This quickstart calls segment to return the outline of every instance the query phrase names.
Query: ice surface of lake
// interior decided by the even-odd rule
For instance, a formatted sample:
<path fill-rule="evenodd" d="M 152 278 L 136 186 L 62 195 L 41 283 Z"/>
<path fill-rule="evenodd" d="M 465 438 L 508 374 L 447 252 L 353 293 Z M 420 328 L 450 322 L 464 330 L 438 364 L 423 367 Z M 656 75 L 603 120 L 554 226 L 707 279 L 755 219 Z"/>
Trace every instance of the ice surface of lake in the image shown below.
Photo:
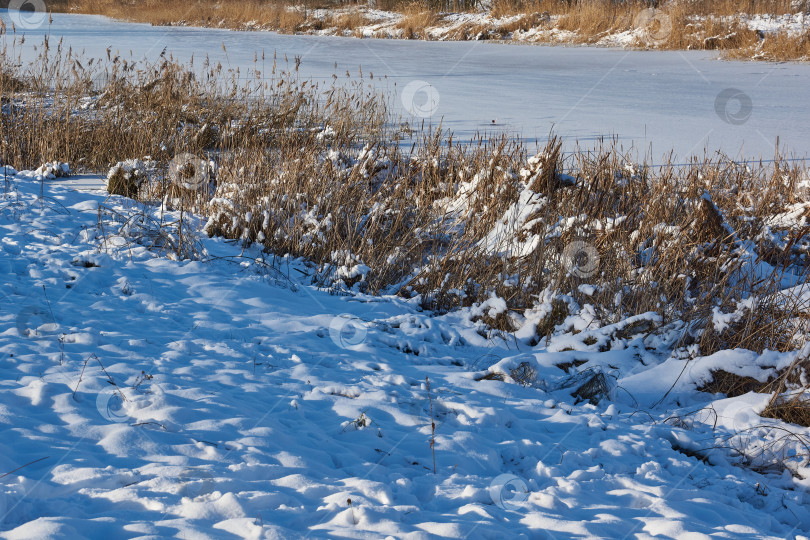
<path fill-rule="evenodd" d="M 679 159 L 720 150 L 736 158 L 772 158 L 777 141 L 795 157 L 810 157 L 810 65 L 719 61 L 713 52 L 655 52 L 576 47 L 521 46 L 481 42 L 433 42 L 280 35 L 268 32 L 241 32 L 213 29 L 162 27 L 116 22 L 102 17 L 54 14 L 53 23 L 23 30 L 27 38 L 21 50 L 25 59 L 34 58 L 34 48 L 47 33 L 89 56 L 105 56 L 108 46 L 128 59 L 156 59 L 164 50 L 180 60 L 209 56 L 212 63 L 246 72 L 255 67 L 254 58 L 264 50 L 266 74 L 274 52 L 291 61 L 300 55 L 302 76 L 331 80 L 333 73 L 374 74 L 375 83 L 403 94 L 405 88 L 413 89 L 423 81 L 431 85 L 430 93 L 437 103 L 429 103 L 427 91 L 412 93 L 417 110 L 432 114 L 427 119 L 435 124 L 441 119 L 458 137 L 468 138 L 478 130 L 515 133 L 529 141 L 544 140 L 552 126 L 569 141 L 591 148 L 599 137 L 617 137 L 625 148 L 632 148 L 637 156 L 649 155 L 657 162 L 672 149 Z M 10 13 L 0 9 L 0 15 L 10 29 Z M 9 43 L 12 37 L 6 34 L 0 40 Z"/>

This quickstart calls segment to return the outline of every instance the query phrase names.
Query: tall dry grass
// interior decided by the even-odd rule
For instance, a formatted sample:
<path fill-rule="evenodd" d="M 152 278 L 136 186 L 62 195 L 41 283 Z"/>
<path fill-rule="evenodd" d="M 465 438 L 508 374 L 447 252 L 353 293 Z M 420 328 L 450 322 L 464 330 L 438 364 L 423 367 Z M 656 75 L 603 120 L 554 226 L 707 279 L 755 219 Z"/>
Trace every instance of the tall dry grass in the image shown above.
<path fill-rule="evenodd" d="M 491 12 L 497 17 L 536 12 L 547 12 L 552 15 L 569 15 L 578 11 L 590 11 L 597 17 L 600 11 L 610 18 L 626 14 L 634 14 L 639 10 L 648 8 L 667 9 L 679 6 L 691 15 L 701 16 L 714 15 L 718 16 L 735 15 L 740 13 L 755 14 L 772 14 L 779 15 L 797 12 L 808 8 L 790 0 L 749 0 L 741 2 L 737 0 L 715 0 L 711 1 L 695 0 L 634 0 L 621 2 L 608 0 L 582 0 L 578 1 L 558 0 L 494 0 L 491 4 Z M 597 12 L 592 11 L 593 6 L 599 8 Z"/>
<path fill-rule="evenodd" d="M 755 40 L 749 36 L 747 45 L 740 48 L 730 48 L 723 51 L 725 57 L 732 59 L 754 59 L 770 61 L 803 60 L 810 60 L 810 29 L 796 35 L 784 33 L 779 33 Z"/>
<path fill-rule="evenodd" d="M 113 18 L 157 25 L 181 24 L 195 26 L 218 26 L 230 28 L 260 27 L 285 32 L 293 32 L 303 29 L 308 21 L 308 10 L 328 6 L 328 2 L 311 1 L 307 0 L 293 3 L 281 1 L 248 0 L 235 2 L 201 1 L 182 3 L 175 3 L 156 0 L 135 0 L 128 2 L 121 2 L 117 0 L 65 0 L 57 3 L 49 4 L 48 8 L 57 11 L 106 15 Z"/>
<path fill-rule="evenodd" d="M 300 79 L 295 65 L 274 64 L 269 76 L 247 83 L 213 65 L 194 71 L 165 58 L 153 65 L 134 65 L 115 58 L 87 59 L 46 40 L 35 63 L 25 65 L 13 56 L 13 47 L 0 50 L 0 164 L 31 169 L 52 161 L 69 161 L 75 170 L 110 171 L 108 189 L 144 202 L 193 211 L 207 218 L 204 232 L 260 248 L 270 256 L 292 255 L 310 260 L 313 282 L 331 289 L 397 294 L 418 300 L 426 308 L 440 313 L 501 298 L 506 308 L 481 314 L 482 323 L 505 333 L 534 323 L 533 344 L 556 332 L 574 332 L 565 321 L 574 310 L 587 310 L 595 325 L 607 325 L 650 312 L 659 314 L 662 326 L 647 319 L 620 332 L 679 336 L 673 346 L 693 346 L 701 355 L 732 348 L 787 351 L 802 348 L 810 332 L 810 305 L 804 288 L 810 268 L 810 211 L 807 164 L 776 157 L 773 163 L 738 164 L 721 156 L 656 167 L 635 163 L 609 141 L 595 150 L 563 154 L 561 141 L 552 134 L 537 154 L 508 136 L 459 143 L 442 130 L 418 133 L 412 150 L 403 150 L 387 109 L 388 98 L 361 81 L 326 86 Z M 775 395 L 765 415 L 807 423 L 806 362 L 781 373 L 779 379 L 758 387 Z M 198 254 L 182 213 L 179 222 L 152 223 L 143 234 L 178 258 Z M 214 164 L 202 182 L 189 184 L 188 164 Z M 710 391 L 724 391 L 751 382 L 728 376 Z M 178 170 L 171 165 L 188 153 L 198 157 Z M 539 321 L 528 316 L 535 308 L 551 306 Z M 129 177 L 118 163 L 131 158 Z M 728 324 L 715 323 L 722 314 Z"/>
<path fill-rule="evenodd" d="M 556 301 L 555 319 L 537 322 L 537 340 L 554 331 L 574 305 L 586 306 L 601 325 L 652 311 L 681 329 L 681 344 L 696 344 L 704 354 L 727 348 L 792 350 L 807 336 L 808 302 L 792 301 L 779 293 L 787 284 L 805 283 L 810 257 L 810 231 L 800 216 L 809 216 L 806 164 L 787 161 L 742 165 L 717 157 L 653 168 L 622 154 L 610 141 L 593 151 L 565 154 L 555 135 L 536 154 L 508 136 L 459 143 L 442 130 L 418 133 L 412 150 L 402 150 L 387 110 L 388 98 L 359 79 L 351 84 L 319 84 L 300 79 L 293 66 L 274 66 L 268 80 L 246 83 L 212 65 L 195 72 L 166 58 L 151 66 L 135 66 L 120 60 L 80 58 L 47 41 L 37 62 L 24 66 L 6 49 L 0 52 L 0 132 L 4 133 L 0 163 L 30 169 L 55 160 L 69 161 L 74 168 L 102 172 L 127 159 L 140 159 L 144 181 L 129 189 L 110 188 L 139 199 L 193 210 L 207 217 L 206 232 L 260 247 L 270 254 L 303 257 L 314 263 L 314 281 L 329 288 L 393 293 L 416 298 L 427 309 L 443 312 L 500 297 L 507 309 L 485 317 L 489 325 L 508 332 L 526 323 L 524 315 L 540 302 Z M 170 164 L 186 152 L 215 165 L 205 182 L 189 187 L 172 175 Z M 584 273 L 570 253 L 572 245 L 590 258 Z M 728 325 L 719 328 L 712 322 L 716 313 L 733 314 Z"/>
<path fill-rule="evenodd" d="M 791 35 L 784 31 L 760 35 L 744 26 L 740 15 L 782 15 L 810 11 L 810 3 L 791 0 L 721 0 L 709 2 L 693 0 L 652 0 L 621 2 L 613 0 L 495 0 L 487 7 L 488 18 L 458 26 L 442 34 L 442 39 L 511 39 L 519 32 L 554 29 L 573 33 L 569 39 L 576 43 L 595 43 L 608 36 L 635 29 L 639 12 L 650 9 L 666 17 L 672 29 L 664 39 L 657 39 L 653 44 L 641 39 L 638 46 L 666 49 L 703 49 L 728 51 L 729 57 L 780 60 L 808 59 L 807 31 L 803 36 Z M 179 24 L 255 29 L 260 28 L 286 32 L 311 32 L 329 30 L 345 35 L 361 35 L 357 29 L 369 24 L 364 2 L 334 2 L 322 0 L 246 0 L 242 2 L 224 2 L 208 0 L 177 4 L 150 0 L 134 0 L 124 3 L 113 0 L 59 0 L 48 5 L 51 10 L 108 15 L 112 17 L 160 25 Z M 379 36 L 430 39 L 428 29 L 442 26 L 446 12 L 475 11 L 482 8 L 476 2 L 424 0 L 412 1 L 386 0 L 375 7 L 397 11 L 403 16 L 388 28 L 378 29 Z M 558 41 L 558 33 L 535 32 L 532 41 Z M 315 9 L 329 9 L 326 14 Z"/>
<path fill-rule="evenodd" d="M 434 10 L 428 2 L 424 1 L 416 1 L 403 4 L 399 8 L 403 16 L 401 20 L 397 22 L 397 27 L 404 31 L 404 37 L 408 39 L 416 39 L 420 37 L 425 37 L 425 30 L 430 27 L 436 24 L 438 20 L 438 12 Z"/>
<path fill-rule="evenodd" d="M 557 28 L 577 33 L 577 41 L 584 42 L 595 42 L 611 33 L 616 33 L 632 29 L 634 19 L 641 10 L 645 9 L 645 5 L 641 3 L 631 3 L 621 4 L 607 1 L 605 2 L 580 2 L 569 7 L 561 13 Z"/>

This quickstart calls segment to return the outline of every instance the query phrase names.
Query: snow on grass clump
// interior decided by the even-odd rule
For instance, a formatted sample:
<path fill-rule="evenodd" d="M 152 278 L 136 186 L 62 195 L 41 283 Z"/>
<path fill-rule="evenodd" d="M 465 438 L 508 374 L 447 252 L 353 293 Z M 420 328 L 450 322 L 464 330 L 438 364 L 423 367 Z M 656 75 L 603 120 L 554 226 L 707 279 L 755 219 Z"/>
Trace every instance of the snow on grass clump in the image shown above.
<path fill-rule="evenodd" d="M 336 251 L 331 254 L 332 267 L 331 270 L 331 278 L 334 282 L 338 282 L 348 288 L 353 288 L 357 286 L 359 290 L 371 269 L 355 256 L 347 251 Z"/>
<path fill-rule="evenodd" d="M 418 300 L 393 296 L 333 295 L 312 285 L 306 260 L 279 263 L 280 286 L 266 279 L 266 260 L 258 247 L 235 245 L 190 229 L 183 243 L 205 246 L 200 261 L 162 258 L 168 251 L 143 231 L 149 221 L 172 236 L 181 213 L 156 206 L 148 210 L 102 193 L 72 193 L 25 170 L 12 178 L 0 204 L 14 203 L 15 212 L 0 212 L 4 253 L 13 253 L 2 276 L 9 306 L 29 306 L 58 320 L 58 334 L 19 332 L 14 319 L 34 311 L 21 309 L 4 319 L 10 328 L 1 333 L 3 391 L 0 424 L 14 418 L 14 445 L 0 442 L 5 522 L 11 536 L 90 535 L 160 526 L 164 532 L 227 530 L 238 536 L 307 534 L 314 525 L 334 535 L 358 534 L 474 536 L 480 530 L 493 537 L 532 536 L 538 524 L 559 535 L 576 528 L 593 537 L 618 537 L 637 526 L 677 525 L 679 533 L 713 534 L 719 526 L 760 538 L 810 532 L 802 508 L 810 502 L 805 430 L 765 416 L 770 395 L 751 393 L 731 398 L 699 391 L 720 369 L 766 382 L 802 360 L 802 352 L 730 350 L 702 356 L 696 343 L 681 348 L 676 341 L 687 326 L 653 311 L 611 319 L 593 303 L 605 284 L 592 279 L 565 296 L 548 288 L 532 309 L 510 319 L 524 330 L 552 317 L 548 341 L 503 340 L 480 334 L 482 326 L 511 312 L 509 298 L 492 293 L 483 301 L 442 315 L 423 311 Z M 335 250 L 330 256 L 342 278 L 355 279 L 369 272 L 354 252 Z M 331 334 L 335 322 L 361 321 L 363 331 L 348 345 Z M 80 516 L 70 510 L 91 482 L 104 507 L 86 504 Z M 704 512 L 708 495 L 723 519 Z M 52 232 L 71 240 L 54 250 Z M 121 501 L 142 500 L 140 514 Z M 676 490 L 680 514 L 669 513 Z M 48 463 L 57 449 L 61 460 L 56 467 Z M 106 515 L 102 529 L 91 515 Z M 30 491 L 34 480 L 49 489 Z M 58 509 L 44 517 L 41 507 Z"/>
<path fill-rule="evenodd" d="M 35 175 L 44 179 L 51 180 L 59 178 L 69 177 L 71 173 L 70 166 L 66 163 L 62 163 L 58 161 L 52 161 L 44 164 L 34 171 L 34 175 Z"/>
<path fill-rule="evenodd" d="M 0 166 L 0 173 L 4 178 L 7 177 L 15 176 L 16 175 L 18 171 L 12 167 L 8 165 L 2 165 L 4 166 Z"/>
<path fill-rule="evenodd" d="M 139 191 L 143 183 L 148 181 L 150 175 L 150 171 L 154 170 L 156 163 L 147 158 L 145 161 L 138 159 L 131 159 L 118 163 L 109 169 L 106 179 L 106 187 L 109 193 L 132 198 L 137 197 Z"/>

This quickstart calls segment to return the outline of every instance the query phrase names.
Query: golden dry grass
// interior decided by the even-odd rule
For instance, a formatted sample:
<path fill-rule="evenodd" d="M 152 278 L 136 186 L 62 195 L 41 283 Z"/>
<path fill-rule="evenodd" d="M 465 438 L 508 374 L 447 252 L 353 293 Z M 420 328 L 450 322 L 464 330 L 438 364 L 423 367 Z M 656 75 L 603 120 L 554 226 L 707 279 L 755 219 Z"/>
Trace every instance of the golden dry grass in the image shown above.
<path fill-rule="evenodd" d="M 569 302 L 586 305 L 603 325 L 648 312 L 660 314 L 663 324 L 685 325 L 678 345 L 693 346 L 703 355 L 726 349 L 800 351 L 810 330 L 806 301 L 776 296 L 785 273 L 806 277 L 810 271 L 810 229 L 801 222 L 776 224 L 771 217 L 805 203 L 804 216 L 810 216 L 807 188 L 800 187 L 808 165 L 776 159 L 776 163 L 743 166 L 719 157 L 653 169 L 633 162 L 609 143 L 593 152 L 563 155 L 561 141 L 553 135 L 534 157 L 518 141 L 505 137 L 460 144 L 441 131 L 419 133 L 413 152 L 403 152 L 391 127 L 386 96 L 370 91 L 362 80 L 349 85 L 320 85 L 300 80 L 294 65 L 273 64 L 273 85 L 248 88 L 218 67 L 211 67 L 203 78 L 168 60 L 137 70 L 116 59 L 91 62 L 45 44 L 38 62 L 27 67 L 0 49 L 0 130 L 3 134 L 0 163 L 30 169 L 49 161 L 70 161 L 73 170 L 103 172 L 123 159 L 150 157 L 156 165 L 143 183 L 132 183 L 113 166 L 109 175 L 109 192 L 198 213 L 208 219 L 205 232 L 264 249 L 269 259 L 290 254 L 311 261 L 316 283 L 340 291 L 350 288 L 371 293 L 389 292 L 417 299 L 424 308 L 442 313 L 482 302 L 496 295 L 506 301 L 506 310 L 479 319 L 499 333 L 515 331 L 515 322 L 542 297 L 550 298 L 551 311 L 535 325 L 534 344 L 553 334 L 569 315 Z M 718 370 L 702 390 L 737 395 L 752 390 L 774 394 L 762 416 L 804 425 L 810 424 L 810 402 L 806 397 L 807 363 L 798 361 L 765 384 Z M 183 186 L 170 176 L 171 163 L 186 152 L 216 163 L 216 173 L 196 187 Z M 493 250 L 485 241 L 502 220 L 524 204 L 527 190 L 544 201 Z M 583 242 L 598 256 L 594 273 L 584 277 L 571 272 L 564 258 L 568 247 Z M 193 233 L 161 229 L 173 257 L 193 257 Z M 754 259 L 773 266 L 771 275 L 753 276 L 748 251 Z M 712 322 L 715 311 L 740 315 L 719 331 Z M 336 270 L 349 264 L 368 267 L 363 276 L 341 276 Z M 509 253 L 534 236 L 539 240 L 529 252 Z M 742 311 L 739 302 L 752 299 L 757 302 Z M 594 285 L 593 292 L 583 292 L 582 283 Z M 657 322 L 642 332 L 656 332 Z"/>
<path fill-rule="evenodd" d="M 288 33 L 318 31 L 331 28 L 339 34 L 362 36 L 358 29 L 369 23 L 361 8 L 318 0 L 252 0 L 224 2 L 215 0 L 200 0 L 180 4 L 151 0 L 58 0 L 48 5 L 51 10 L 101 14 L 122 19 L 161 25 L 174 24 L 236 28 L 264 28 Z M 788 0 L 724 0 L 708 2 L 664 0 L 657 3 L 655 22 L 666 19 L 668 27 L 653 40 L 639 39 L 637 47 L 677 50 L 690 49 L 721 50 L 727 58 L 771 60 L 808 60 L 808 35 L 793 36 L 783 32 L 761 35 L 743 26 L 736 16 L 742 13 L 777 15 L 795 13 L 803 7 Z M 610 35 L 636 28 L 638 14 L 649 5 L 643 2 L 616 2 L 612 0 L 585 0 L 570 2 L 559 0 L 494 0 L 487 19 L 458 26 L 445 33 L 443 39 L 461 40 L 476 39 L 509 39 L 518 33 L 535 29 L 568 31 L 571 42 L 593 44 Z M 443 12 L 474 10 L 472 3 L 429 0 L 410 2 L 387 0 L 377 6 L 399 12 L 403 17 L 391 27 L 377 32 L 384 37 L 395 35 L 409 39 L 428 39 L 427 29 L 441 24 Z M 538 32 L 531 38 L 536 41 L 558 42 L 557 34 Z M 331 8 L 333 12 L 325 17 L 312 13 L 314 8 Z"/>
<path fill-rule="evenodd" d="M 810 398 L 806 395 L 806 388 L 793 395 L 786 396 L 780 395 L 775 396 L 761 414 L 762 418 L 772 418 L 781 420 L 785 422 L 806 427 L 810 427 Z"/>
<path fill-rule="evenodd" d="M 622 5 L 606 2 L 583 2 L 575 5 L 562 14 L 556 27 L 562 30 L 573 31 L 577 33 L 577 41 L 588 43 L 595 42 L 609 34 L 628 30 L 632 28 L 634 18 L 643 7 L 638 4 L 628 4 Z"/>
<path fill-rule="evenodd" d="M 737 0 L 689 1 L 683 2 L 665 1 L 651 2 L 616 2 L 608 0 L 586 0 L 569 2 L 564 0 L 494 0 L 490 11 L 494 17 L 501 17 L 522 14 L 547 12 L 551 15 L 568 15 L 581 10 L 589 11 L 594 5 L 608 18 L 614 18 L 621 15 L 632 14 L 648 7 L 667 10 L 677 6 L 691 14 L 700 16 L 711 15 L 726 16 L 740 13 L 757 14 L 779 14 L 796 13 L 797 7 L 789 0 L 749 0 L 742 2 Z"/>
<path fill-rule="evenodd" d="M 801 60 L 806 61 L 810 60 L 810 29 L 799 35 L 793 35 L 786 33 L 779 33 L 771 35 L 765 35 L 762 39 L 752 40 L 746 47 L 728 49 L 724 51 L 724 57 L 732 59 L 756 59 L 770 61 Z"/>
<path fill-rule="evenodd" d="M 516 14 L 508 17 L 506 21 L 499 21 L 497 25 L 497 31 L 505 35 L 511 34 L 518 31 L 525 32 L 535 28 L 549 28 L 551 21 L 550 16 L 547 12 L 543 13 L 534 12 L 529 14 Z"/>
<path fill-rule="evenodd" d="M 609 143 L 593 151 L 563 155 L 561 141 L 552 135 L 537 156 L 509 136 L 460 144 L 441 131 L 418 133 L 412 153 L 402 150 L 387 111 L 388 96 L 370 90 L 361 79 L 350 85 L 301 81 L 294 65 L 273 65 L 273 83 L 251 88 L 218 67 L 209 67 L 203 78 L 167 60 L 136 69 L 117 59 L 90 61 L 46 44 L 37 63 L 27 67 L 0 50 L 0 132 L 4 133 L 1 160 L 18 168 L 34 168 L 53 160 L 69 161 L 75 169 L 103 172 L 122 160 L 150 156 L 162 172 L 144 186 L 115 188 L 148 202 L 167 199 L 208 217 L 207 233 L 262 246 L 268 253 L 304 257 L 318 267 L 317 280 L 333 288 L 360 286 L 369 293 L 387 291 L 418 298 L 425 308 L 442 312 L 483 301 L 495 294 L 506 301 L 507 311 L 490 318 L 494 327 L 510 329 L 513 319 L 549 292 L 591 306 L 603 324 L 654 310 L 666 322 L 684 320 L 691 326 L 681 339 L 705 353 L 741 347 L 757 351 L 797 349 L 808 330 L 805 309 L 774 295 L 785 272 L 805 276 L 810 269 L 810 231 L 800 223 L 778 225 L 768 219 L 806 200 L 804 164 L 789 161 L 743 166 L 719 157 L 653 169 L 636 163 Z M 218 163 L 215 181 L 201 190 L 180 189 L 166 178 L 171 159 L 187 152 Z M 492 231 L 529 193 L 546 201 L 493 248 L 486 240 Z M 564 263 L 567 248 L 585 242 L 599 258 L 594 272 L 583 279 Z M 715 310 L 740 313 L 734 323 L 715 331 L 711 320 Z M 747 268 L 751 257 L 773 266 L 773 273 L 757 280 Z M 361 263 L 369 269 L 362 277 L 340 278 L 334 268 Z M 756 309 L 739 310 L 739 301 L 757 298 Z M 585 281 L 596 286 L 588 295 L 578 287 Z M 536 339 L 553 330 L 540 323 Z M 533 249 L 516 249 L 530 241 Z"/>
<path fill-rule="evenodd" d="M 403 30 L 404 37 L 408 39 L 416 39 L 425 36 L 425 30 L 430 27 L 435 25 L 438 20 L 438 13 L 431 8 L 429 4 L 423 1 L 417 1 L 401 5 L 400 11 L 404 17 L 397 23 L 396 27 Z"/>
<path fill-rule="evenodd" d="M 369 24 L 369 21 L 361 10 L 357 9 L 351 9 L 332 16 L 326 24 L 337 28 L 338 32 L 342 33 L 349 32 L 353 32 L 360 27 Z"/>
<path fill-rule="evenodd" d="M 321 6 L 319 3 L 248 0 L 236 2 L 217 2 L 210 0 L 201 0 L 185 3 L 175 3 L 156 0 L 133 0 L 126 2 L 114 0 L 66 0 L 48 7 L 59 11 L 98 14 L 124 20 L 149 23 L 155 25 L 184 24 L 195 26 L 221 26 L 231 28 L 240 28 L 251 25 L 282 31 L 291 32 L 296 30 L 307 22 L 307 9 Z"/>

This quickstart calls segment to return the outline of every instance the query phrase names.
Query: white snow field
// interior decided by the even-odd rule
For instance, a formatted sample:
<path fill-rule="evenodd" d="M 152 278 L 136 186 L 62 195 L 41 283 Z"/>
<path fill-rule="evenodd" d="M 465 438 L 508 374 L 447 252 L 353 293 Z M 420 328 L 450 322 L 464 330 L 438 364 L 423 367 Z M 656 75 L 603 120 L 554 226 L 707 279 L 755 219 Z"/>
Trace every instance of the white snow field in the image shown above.
<path fill-rule="evenodd" d="M 670 340 L 633 331 L 649 314 L 590 331 L 585 308 L 572 324 L 584 332 L 557 336 L 532 348 L 526 335 L 536 320 L 528 313 L 525 331 L 503 340 L 476 321 L 486 305 L 439 317 L 421 312 L 416 302 L 394 297 L 338 296 L 312 286 L 304 262 L 266 257 L 220 239 L 195 238 L 198 261 L 177 261 L 159 252 L 171 239 L 158 234 L 157 222 L 168 232 L 179 215 L 100 192 L 76 192 L 38 171 L 17 171 L 4 166 L 0 211 L 0 538 L 552 538 L 806 538 L 810 531 L 810 469 L 807 462 L 806 429 L 758 417 L 768 395 L 721 399 L 695 390 L 717 366 L 763 379 L 794 361 L 796 354 L 727 351 L 691 360 L 670 355 Z M 580 372 L 608 373 L 609 400 L 577 403 L 571 392 L 583 382 L 555 365 L 581 361 Z M 511 376 L 521 363 L 539 382 L 523 386 Z"/>
<path fill-rule="evenodd" d="M 312 285 L 312 265 L 199 233 L 203 218 L 182 214 L 184 251 L 196 254 L 190 261 L 170 256 L 181 214 L 94 190 L 100 181 L 91 175 L 54 179 L 46 167 L 27 172 L 0 165 L 0 538 L 542 538 L 809 539 L 810 528 L 810 429 L 760 417 L 770 395 L 749 393 L 732 399 L 699 391 L 718 369 L 764 381 L 810 353 L 810 348 L 786 353 L 727 350 L 708 356 L 672 353 L 681 329 L 677 321 L 649 333 L 661 320 L 652 312 L 599 328 L 586 303 L 565 320 L 567 331 L 535 344 L 536 326 L 553 308 L 541 297 L 512 336 L 500 334 L 479 321 L 506 306 L 501 298 L 441 316 L 421 311 L 418 299 L 342 293 Z M 624 145 L 656 159 L 673 150 L 680 159 L 718 149 L 734 157 L 771 157 L 776 138 L 799 159 L 810 157 L 810 65 L 719 62 L 706 53 L 637 52 L 606 49 L 345 39 L 124 24 L 97 17 L 53 15 L 53 24 L 25 29 L 25 43 L 6 33 L 0 40 L 32 61 L 44 37 L 95 57 L 111 54 L 155 60 L 163 51 L 201 67 L 205 56 L 250 78 L 256 68 L 267 74 L 273 55 L 302 58 L 301 76 L 326 80 L 362 66 L 365 80 L 411 97 L 397 102 L 405 112 L 435 123 L 440 118 L 463 138 L 484 127 L 543 140 L 551 129 L 586 146 L 614 133 Z M 810 305 L 808 290 L 787 278 L 780 293 Z M 593 404 L 572 395 L 592 380 L 605 387 Z M 782 219 L 807 223 L 806 203 L 799 202 Z M 265 50 L 267 65 L 253 65 Z"/>
<path fill-rule="evenodd" d="M 678 161 L 720 150 L 735 159 L 772 159 L 778 138 L 780 148 L 798 158 L 810 157 L 810 64 L 719 61 L 715 53 L 690 51 L 658 52 L 586 47 L 527 46 L 481 42 L 438 42 L 281 35 L 270 32 L 151 26 L 118 22 L 95 16 L 53 14 L 51 25 L 42 13 L 18 31 L 26 42 L 17 48 L 25 62 L 39 54 L 44 37 L 92 57 L 106 57 L 109 52 L 126 60 L 157 59 L 162 52 L 184 62 L 193 59 L 200 70 L 207 56 L 211 64 L 237 70 L 243 78 L 270 77 L 274 52 L 280 69 L 291 69 L 296 56 L 301 58 L 300 76 L 330 83 L 334 74 L 345 79 L 347 70 L 356 80 L 361 70 L 366 81 L 400 94 L 394 105 L 412 125 L 441 122 L 463 140 L 470 139 L 477 130 L 516 135 L 531 141 L 544 141 L 552 127 L 573 146 L 576 140 L 589 149 L 599 137 L 615 138 L 639 160 L 646 157 L 656 164 L 673 151 Z M 10 31 L 0 38 L 0 45 L 13 42 L 10 13 L 0 9 L 0 16 Z"/>

